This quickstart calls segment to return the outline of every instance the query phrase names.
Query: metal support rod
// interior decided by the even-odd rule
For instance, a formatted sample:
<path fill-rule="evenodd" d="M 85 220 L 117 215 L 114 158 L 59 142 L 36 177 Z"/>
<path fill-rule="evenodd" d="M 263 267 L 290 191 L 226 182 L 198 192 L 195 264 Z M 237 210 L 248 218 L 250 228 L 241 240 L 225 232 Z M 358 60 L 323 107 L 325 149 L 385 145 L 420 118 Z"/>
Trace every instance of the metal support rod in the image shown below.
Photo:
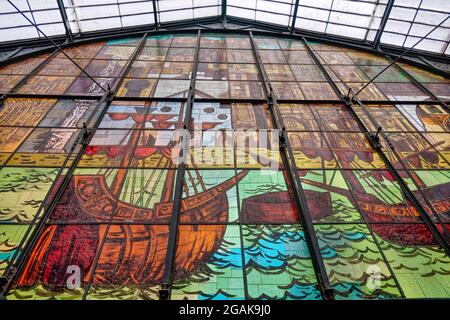
<path fill-rule="evenodd" d="M 254 55 L 256 59 L 261 78 L 269 107 L 275 126 L 279 130 L 280 144 L 280 152 L 290 185 L 293 193 L 300 222 L 301 222 L 310 254 L 313 266 L 321 293 L 324 299 L 329 300 L 334 299 L 334 290 L 331 286 L 321 254 L 319 245 L 307 202 L 302 185 L 295 166 L 295 161 L 289 139 L 278 107 L 278 103 L 273 93 L 273 90 L 252 33 L 250 30 L 249 34 Z"/>
<path fill-rule="evenodd" d="M 57 0 L 57 2 L 61 16 L 65 30 L 68 42 L 72 42 L 73 40 L 73 36 L 68 19 L 67 13 L 64 5 L 63 0 Z"/>
<path fill-rule="evenodd" d="M 376 34 L 373 43 L 373 48 L 375 49 L 379 49 L 379 46 L 381 38 L 388 20 L 395 1 L 396 0 L 389 0 L 386 6 L 383 16 Z"/>
<path fill-rule="evenodd" d="M 137 47 L 134 51 L 121 74 L 119 75 L 120 79 L 114 86 L 109 96 L 108 102 L 103 110 L 102 115 L 98 117 L 96 123 L 95 128 L 98 128 L 103 118 L 106 113 L 109 106 L 115 97 L 121 85 L 125 79 L 138 55 L 142 52 L 147 36 L 146 32 L 141 39 Z M 83 294 L 83 299 L 86 299 L 93 281 L 96 269 L 105 243 L 118 205 L 116 201 L 111 208 L 111 212 L 104 235 L 103 239 L 101 241 L 93 261 L 91 269 L 92 271 L 86 284 L 86 289 Z M 133 149 L 133 154 L 136 146 L 134 145 L 129 146 Z M 85 145 L 83 149 L 87 148 L 87 144 Z"/>
<path fill-rule="evenodd" d="M 296 0 L 293 14 L 292 18 L 292 22 L 290 28 L 290 33 L 293 33 L 295 29 L 295 26 L 297 17 L 299 2 L 299 0 Z"/>
<path fill-rule="evenodd" d="M 166 258 L 165 256 L 164 273 L 162 279 L 161 287 L 159 291 L 160 300 L 166 300 L 170 299 L 171 294 L 175 261 L 179 230 L 179 218 L 181 209 L 183 193 L 183 187 L 185 180 L 186 164 L 187 154 L 184 152 L 180 158 L 184 159 L 178 164 L 174 191 L 173 208 L 172 215 L 170 219 L 168 244 Z M 201 31 L 198 29 L 197 38 L 197 44 L 193 63 L 191 80 L 187 100 L 184 121 L 184 128 L 183 132 L 189 132 L 191 125 L 192 110 L 195 97 L 195 88 L 197 69 L 201 35 Z M 189 135 L 181 135 L 183 145 L 189 147 Z M 184 147 L 184 151 L 188 150 Z"/>
<path fill-rule="evenodd" d="M 376 134 L 371 133 L 364 122 L 363 122 L 354 109 L 354 105 L 352 101 L 344 97 L 316 55 L 314 51 L 306 40 L 304 40 L 307 47 L 317 65 L 329 82 L 333 89 L 347 107 L 353 117 L 370 145 L 378 154 L 388 170 L 395 178 L 403 193 L 412 204 L 419 214 L 421 218 L 435 237 L 437 241 L 450 257 L 450 247 L 448 242 L 445 238 L 439 231 L 436 226 L 419 201 L 418 201 L 409 187 L 401 177 L 394 166 L 383 151 L 378 137 L 381 136 L 387 144 L 387 148 L 396 155 L 406 172 L 409 176 L 409 172 L 401 159 L 396 152 L 394 148 L 390 145 L 389 140 L 382 129 L 382 127 L 373 117 L 359 100 L 353 99 L 359 105 L 374 127 L 379 128 Z M 431 204 L 427 204 L 433 211 Z M 425 196 L 424 199 L 428 201 Z"/>
<path fill-rule="evenodd" d="M 399 56 L 395 59 L 387 66 L 376 75 L 357 92 L 352 96 L 355 97 L 361 92 L 371 83 L 379 76 L 396 62 L 404 56 L 417 45 L 422 41 L 425 39 L 433 32 L 444 23 L 447 21 L 450 16 L 449 14 L 448 16 L 431 30 L 424 36 L 419 39 L 414 45 L 409 48 Z"/>
<path fill-rule="evenodd" d="M 10 1 L 12 0 L 7 0 L 22 16 L 40 32 L 46 39 L 52 43 L 55 48 L 56 48 L 74 64 L 88 77 L 100 88 L 106 93 L 109 92 L 104 88 L 92 77 L 76 62 L 68 55 L 67 55 L 61 47 L 44 33 L 36 24 L 32 21 L 15 5 Z"/>

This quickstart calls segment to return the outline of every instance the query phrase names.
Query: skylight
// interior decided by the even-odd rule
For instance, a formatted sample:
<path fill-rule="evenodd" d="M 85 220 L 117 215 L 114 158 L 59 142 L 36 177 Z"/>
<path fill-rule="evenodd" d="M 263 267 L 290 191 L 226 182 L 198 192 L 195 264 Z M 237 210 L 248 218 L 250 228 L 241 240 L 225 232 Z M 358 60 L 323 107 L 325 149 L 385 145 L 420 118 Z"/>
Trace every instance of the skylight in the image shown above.
<path fill-rule="evenodd" d="M 269 23 L 279 27 L 294 28 L 301 31 L 312 31 L 323 35 L 338 36 L 368 42 L 373 42 L 380 27 L 383 17 L 387 10 L 389 0 L 13 0 L 14 4 L 39 26 L 49 36 L 63 36 L 66 32 L 60 7 L 65 12 L 71 32 L 76 35 L 97 31 L 113 29 L 125 29 L 138 26 L 153 26 L 155 22 L 160 24 L 211 17 L 220 18 L 223 6 L 228 17 L 236 17 L 255 22 Z M 407 48 L 414 44 L 450 14 L 450 0 L 395 0 L 380 39 L 380 43 Z M 42 38 L 38 31 L 5 0 L 0 0 L 0 42 L 29 39 Z M 450 18 L 442 26 L 438 28 L 416 47 L 417 49 L 450 55 Z"/>

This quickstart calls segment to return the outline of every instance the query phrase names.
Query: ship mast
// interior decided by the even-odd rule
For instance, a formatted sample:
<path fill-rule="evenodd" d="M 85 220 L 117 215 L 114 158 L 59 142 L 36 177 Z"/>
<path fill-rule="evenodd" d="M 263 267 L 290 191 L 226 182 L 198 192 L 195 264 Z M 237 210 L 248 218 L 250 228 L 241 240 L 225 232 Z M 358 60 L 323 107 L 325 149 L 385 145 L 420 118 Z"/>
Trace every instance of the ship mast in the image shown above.
<path fill-rule="evenodd" d="M 145 121 L 137 123 L 135 127 L 132 131 L 132 133 L 128 142 L 129 147 L 128 147 L 126 152 L 120 163 L 120 169 L 117 170 L 117 173 L 114 179 L 110 189 L 112 194 L 117 197 L 119 196 L 122 187 L 126 177 L 128 168 L 130 164 L 134 157 L 134 151 L 139 139 L 141 133 L 141 129 L 144 127 Z"/>

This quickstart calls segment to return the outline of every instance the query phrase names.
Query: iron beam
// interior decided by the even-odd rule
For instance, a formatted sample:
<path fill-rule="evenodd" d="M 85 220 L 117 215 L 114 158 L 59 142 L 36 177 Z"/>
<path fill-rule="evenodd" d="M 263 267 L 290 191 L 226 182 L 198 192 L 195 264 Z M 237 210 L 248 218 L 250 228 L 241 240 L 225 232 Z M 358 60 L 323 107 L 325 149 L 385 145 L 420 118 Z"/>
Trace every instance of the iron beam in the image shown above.
<path fill-rule="evenodd" d="M 394 4 L 395 0 L 389 0 L 386 6 L 381 22 L 374 39 L 372 44 L 373 48 L 378 49 L 379 49 L 379 47 L 380 41 L 391 12 Z"/>
<path fill-rule="evenodd" d="M 293 33 L 295 29 L 295 27 L 297 16 L 299 4 L 299 0 L 296 0 L 293 14 L 292 18 L 292 22 L 290 28 L 290 32 Z"/>
<path fill-rule="evenodd" d="M 57 0 L 57 2 L 60 13 L 62 19 L 66 34 L 68 42 L 72 42 L 73 40 L 73 36 L 68 19 L 67 13 L 64 5 L 63 0 Z"/>
<path fill-rule="evenodd" d="M 160 300 L 169 300 L 171 296 L 174 269 L 179 230 L 179 218 L 181 210 L 183 193 L 183 186 L 185 182 L 184 176 L 187 168 L 186 161 L 186 150 L 189 145 L 188 135 L 181 136 L 182 142 L 185 147 L 181 156 L 182 160 L 177 167 L 177 172 L 174 190 L 174 195 L 172 215 L 170 219 L 168 244 L 166 257 L 165 258 L 164 270 L 161 287 L 159 291 Z M 201 35 L 201 31 L 198 29 L 197 38 L 197 44 L 195 52 L 192 70 L 192 74 L 188 94 L 184 119 L 184 132 L 189 132 L 191 125 L 192 110 L 195 97 L 195 87 L 197 70 Z"/>
<path fill-rule="evenodd" d="M 227 0 L 222 0 L 221 11 L 221 18 L 224 30 L 225 29 L 227 28 Z"/>
<path fill-rule="evenodd" d="M 152 0 L 153 9 L 154 21 L 155 28 L 158 29 L 159 27 L 158 11 L 157 8 L 156 0 Z"/>
<path fill-rule="evenodd" d="M 283 160 L 283 165 L 287 174 L 296 205 L 298 216 L 303 228 L 311 259 L 321 293 L 323 298 L 327 300 L 334 300 L 334 290 L 331 286 L 321 254 L 320 248 L 303 188 L 295 165 L 295 161 L 290 143 L 284 124 L 283 120 L 278 107 L 278 103 L 275 96 L 269 79 L 252 33 L 250 30 L 249 34 L 251 41 L 253 53 L 256 59 L 258 68 L 261 78 L 269 107 L 275 126 L 279 130 L 280 146 L 280 153 Z"/>

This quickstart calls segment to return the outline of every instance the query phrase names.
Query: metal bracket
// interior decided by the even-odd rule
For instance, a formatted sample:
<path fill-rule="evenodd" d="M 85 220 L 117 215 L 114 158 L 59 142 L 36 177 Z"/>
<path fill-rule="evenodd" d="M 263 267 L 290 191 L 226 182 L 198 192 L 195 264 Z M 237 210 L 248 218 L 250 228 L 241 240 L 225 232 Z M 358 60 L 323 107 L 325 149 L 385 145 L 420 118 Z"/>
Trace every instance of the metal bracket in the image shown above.
<path fill-rule="evenodd" d="M 159 291 L 159 296 L 160 300 L 169 300 L 171 289 L 171 288 L 170 284 L 165 284 L 167 283 L 163 284 L 162 283 L 161 289 Z"/>
<path fill-rule="evenodd" d="M 282 130 L 280 130 L 279 133 L 279 143 L 280 149 L 285 149 L 287 146 L 286 142 L 285 135 L 284 135 Z"/>
<path fill-rule="evenodd" d="M 7 274 L 2 277 L 0 277 L 0 300 L 4 299 L 5 300 L 6 300 L 5 295 L 8 288 L 9 288 L 15 274 L 16 270 L 16 268 L 12 267 Z"/>
<path fill-rule="evenodd" d="M 379 136 L 379 135 L 382 130 L 382 127 L 380 126 L 375 134 L 371 133 L 370 136 L 372 142 L 377 149 L 381 149 L 382 145 L 381 147 Z"/>
<path fill-rule="evenodd" d="M 83 126 L 81 132 L 81 139 L 80 144 L 81 144 L 85 146 L 89 143 L 89 137 L 91 136 L 92 132 L 92 131 L 88 129 L 85 122 L 84 121 Z"/>

